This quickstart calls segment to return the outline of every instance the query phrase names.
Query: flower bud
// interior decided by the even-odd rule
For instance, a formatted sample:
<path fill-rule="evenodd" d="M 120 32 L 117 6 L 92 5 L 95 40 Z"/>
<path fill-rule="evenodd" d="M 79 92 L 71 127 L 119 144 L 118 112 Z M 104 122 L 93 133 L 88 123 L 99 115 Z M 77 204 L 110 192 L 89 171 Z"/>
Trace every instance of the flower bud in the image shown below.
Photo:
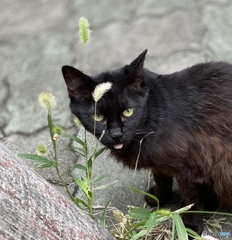
<path fill-rule="evenodd" d="M 48 150 L 46 146 L 41 144 L 42 145 L 38 145 L 36 149 L 36 154 L 40 156 L 46 156 L 48 154 Z"/>
<path fill-rule="evenodd" d="M 59 135 L 63 134 L 62 133 L 62 127 L 59 125 L 54 125 L 53 128 L 53 133 Z"/>

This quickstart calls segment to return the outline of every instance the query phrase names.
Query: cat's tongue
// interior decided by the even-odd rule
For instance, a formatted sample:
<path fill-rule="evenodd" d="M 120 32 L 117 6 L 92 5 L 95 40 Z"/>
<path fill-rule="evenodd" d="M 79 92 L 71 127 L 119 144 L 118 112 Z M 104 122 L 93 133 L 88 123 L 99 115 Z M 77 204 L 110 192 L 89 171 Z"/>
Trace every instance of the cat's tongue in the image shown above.
<path fill-rule="evenodd" d="M 114 145 L 114 149 L 122 149 L 123 148 L 123 144 L 116 144 L 118 145 Z"/>

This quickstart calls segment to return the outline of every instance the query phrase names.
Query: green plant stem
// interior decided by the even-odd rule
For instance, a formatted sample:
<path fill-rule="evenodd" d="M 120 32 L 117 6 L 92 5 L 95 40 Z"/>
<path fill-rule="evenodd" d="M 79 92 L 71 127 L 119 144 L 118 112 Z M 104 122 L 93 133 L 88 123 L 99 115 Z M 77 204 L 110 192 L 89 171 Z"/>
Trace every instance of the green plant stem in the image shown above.
<path fill-rule="evenodd" d="M 87 48 L 86 44 L 81 45 L 83 46 L 82 51 L 82 71 L 84 72 L 88 70 L 86 70 L 87 62 Z"/>
<path fill-rule="evenodd" d="M 54 159 L 56 163 L 55 166 L 56 171 L 59 178 L 62 184 L 70 198 L 74 201 L 74 199 L 67 186 L 67 185 L 64 180 L 59 170 L 58 162 L 57 145 L 55 140 L 53 139 L 54 133 L 53 129 L 54 125 L 52 119 L 50 110 L 49 109 L 47 118 L 48 120 L 48 125 L 50 132 L 50 137 L 51 139 L 54 152 Z"/>
<path fill-rule="evenodd" d="M 96 137 L 96 132 L 95 134 L 96 128 L 96 122 L 94 119 L 94 137 Z M 96 116 L 97 102 L 95 101 L 94 114 Z"/>
<path fill-rule="evenodd" d="M 54 156 L 56 163 L 55 168 L 58 176 L 62 184 L 70 198 L 75 202 L 73 197 L 68 188 L 66 183 L 63 178 L 59 170 L 58 161 L 57 152 L 56 143 L 55 141 L 54 148 L 55 146 L 54 151 Z"/>
<path fill-rule="evenodd" d="M 93 199 L 92 182 L 92 158 L 88 159 L 88 153 L 87 138 L 86 129 L 85 131 L 85 136 L 84 134 L 85 139 L 84 140 L 85 144 L 84 147 L 86 163 L 86 182 L 88 187 L 88 191 L 89 191 L 91 195 L 87 197 L 88 204 L 88 211 L 90 216 L 94 219 L 93 214 Z"/>
<path fill-rule="evenodd" d="M 89 190 L 90 193 L 91 191 L 91 196 L 88 197 L 88 208 L 90 216 L 93 218 L 93 198 L 91 188 L 92 188 L 91 184 L 92 185 L 91 181 L 92 177 L 92 170 L 89 166 L 89 161 L 90 161 L 92 160 L 87 160 L 86 168 L 87 166 L 86 177 L 87 183 Z"/>

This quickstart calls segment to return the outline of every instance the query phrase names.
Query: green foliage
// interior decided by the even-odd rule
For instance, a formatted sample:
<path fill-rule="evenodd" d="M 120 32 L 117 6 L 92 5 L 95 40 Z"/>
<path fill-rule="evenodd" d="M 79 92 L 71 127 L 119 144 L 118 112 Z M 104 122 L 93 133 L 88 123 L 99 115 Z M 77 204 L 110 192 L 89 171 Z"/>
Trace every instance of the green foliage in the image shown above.
<path fill-rule="evenodd" d="M 142 207 L 131 207 L 129 210 L 129 214 L 125 215 L 117 209 L 113 212 L 116 220 L 118 221 L 119 225 L 113 232 L 114 236 L 119 240 L 125 239 L 126 240 L 149 239 L 153 239 L 152 237 L 154 229 L 158 226 L 164 225 L 168 222 L 172 221 L 172 231 L 169 231 L 169 239 L 175 240 L 173 239 L 188 240 L 188 229 L 186 229 L 180 216 L 180 214 L 185 213 L 193 206 L 190 205 L 173 212 L 167 209 L 160 209 L 159 206 L 154 210 Z M 154 196 L 147 193 L 141 190 L 127 186 L 125 186 L 129 189 L 135 192 L 140 194 L 147 195 L 157 201 L 157 205 L 159 204 L 158 199 Z M 194 237 L 199 238 L 199 237 L 194 231 L 190 230 L 190 234 Z"/>
<path fill-rule="evenodd" d="M 48 168 L 52 167 L 56 169 L 57 174 L 62 184 L 65 188 L 67 192 L 71 199 L 75 202 L 77 206 L 83 209 L 86 209 L 88 214 L 93 218 L 93 190 L 101 189 L 108 186 L 104 185 L 94 189 L 93 182 L 97 182 L 92 178 L 93 162 L 96 158 L 98 158 L 103 152 L 107 148 L 103 147 L 99 149 L 97 147 L 99 142 L 97 142 L 93 153 L 89 156 L 88 146 L 87 143 L 86 135 L 84 141 L 79 138 L 62 132 L 62 128 L 58 125 L 55 124 L 52 118 L 51 110 L 50 107 L 47 111 L 47 117 L 48 127 L 50 135 L 50 139 L 52 143 L 52 153 L 50 153 L 50 158 L 40 155 L 42 152 L 38 154 L 18 153 L 18 156 L 24 158 L 39 162 L 42 164 L 37 167 L 40 168 Z M 81 199 L 77 197 L 72 196 L 64 179 L 63 174 L 60 173 L 59 166 L 57 151 L 57 142 L 60 137 L 64 137 L 74 141 L 80 145 L 79 152 L 85 159 L 85 165 L 79 163 L 74 165 L 72 169 L 79 169 L 85 173 L 85 179 L 74 177 L 75 182 L 83 192 L 86 198 L 86 200 Z M 98 181 L 101 179 L 95 179 Z M 61 136 L 58 135 L 61 134 Z"/>
<path fill-rule="evenodd" d="M 44 168 L 55 167 L 57 163 L 56 161 L 47 159 L 47 158 L 40 156 L 36 154 L 30 154 L 22 153 L 18 153 L 18 157 L 25 158 L 36 161 L 42 163 L 42 165 L 39 165 L 38 168 Z"/>
<path fill-rule="evenodd" d="M 114 210 L 115 219 L 119 222 L 119 226 L 113 230 L 113 235 L 119 240 L 126 240 L 149 239 L 154 239 L 153 236 L 156 228 L 160 226 L 164 226 L 171 221 L 172 223 L 172 231 L 170 230 L 171 226 L 167 225 L 167 228 L 164 228 L 164 234 L 170 239 L 188 240 L 188 234 L 197 239 L 202 239 L 195 232 L 189 229 L 186 229 L 180 216 L 180 214 L 186 212 L 186 209 L 180 209 L 174 212 L 166 209 L 162 209 L 150 210 L 146 208 L 139 207 L 131 207 L 129 210 L 129 214 L 124 215 L 118 210 Z M 121 217 L 117 216 L 121 213 Z"/>

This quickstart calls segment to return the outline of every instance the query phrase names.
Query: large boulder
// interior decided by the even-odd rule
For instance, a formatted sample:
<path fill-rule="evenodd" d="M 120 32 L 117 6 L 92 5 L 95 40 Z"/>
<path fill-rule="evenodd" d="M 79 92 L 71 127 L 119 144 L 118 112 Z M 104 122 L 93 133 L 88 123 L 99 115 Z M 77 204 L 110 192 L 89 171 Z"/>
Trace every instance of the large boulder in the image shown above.
<path fill-rule="evenodd" d="M 75 206 L 72 202 L 55 189 L 44 179 L 31 169 L 8 148 L 2 143 L 0 143 L 0 239 L 28 239 L 33 240 L 44 239 L 48 240 L 65 239 L 107 240 L 114 239 L 106 230 L 102 228 L 81 210 Z"/>

